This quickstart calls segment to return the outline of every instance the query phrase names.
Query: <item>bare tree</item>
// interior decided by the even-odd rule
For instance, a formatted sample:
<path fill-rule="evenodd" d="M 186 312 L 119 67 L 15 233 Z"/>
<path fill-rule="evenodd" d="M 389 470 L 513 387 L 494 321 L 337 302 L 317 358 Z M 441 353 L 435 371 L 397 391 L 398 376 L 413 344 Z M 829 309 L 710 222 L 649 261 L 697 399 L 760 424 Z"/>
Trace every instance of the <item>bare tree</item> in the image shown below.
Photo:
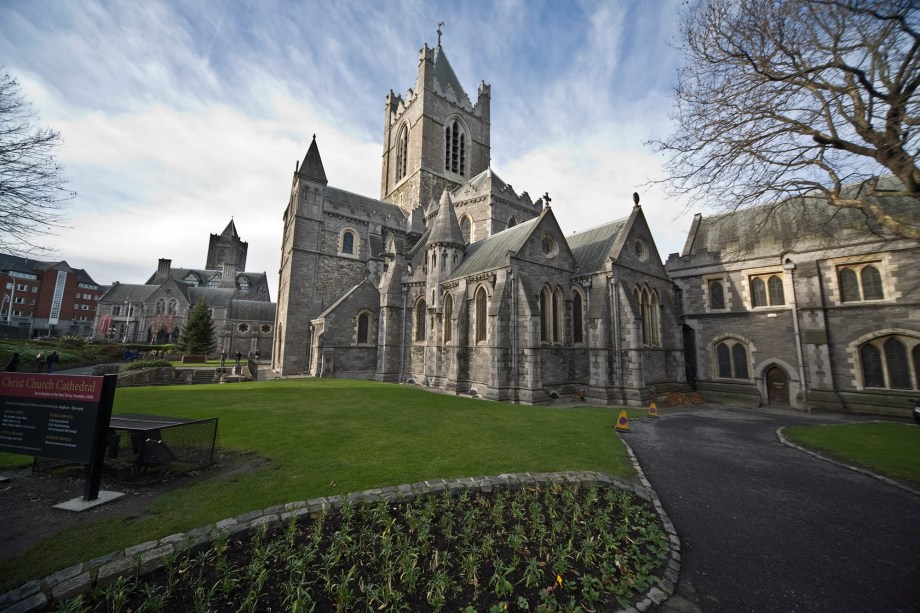
<path fill-rule="evenodd" d="M 0 70 L 0 251 L 20 255 L 46 249 L 37 243 L 37 239 L 63 226 L 63 203 L 76 195 L 67 189 L 62 166 L 54 159 L 53 151 L 61 142 L 60 133 L 51 129 L 33 126 L 35 115 L 30 102 L 23 96 L 19 82 L 7 72 Z"/>
<path fill-rule="evenodd" d="M 678 128 L 667 140 L 652 143 L 668 156 L 669 186 L 673 194 L 696 196 L 724 211 L 755 204 L 773 205 L 794 196 L 820 196 L 834 206 L 859 209 L 896 236 L 920 239 L 920 171 L 917 164 L 918 129 L 920 125 L 920 18 L 917 0 L 782 0 L 767 2 L 736 0 L 696 0 L 683 15 L 681 35 L 684 64 L 679 75 L 674 115 Z M 898 181 L 882 178 L 892 174 Z"/>

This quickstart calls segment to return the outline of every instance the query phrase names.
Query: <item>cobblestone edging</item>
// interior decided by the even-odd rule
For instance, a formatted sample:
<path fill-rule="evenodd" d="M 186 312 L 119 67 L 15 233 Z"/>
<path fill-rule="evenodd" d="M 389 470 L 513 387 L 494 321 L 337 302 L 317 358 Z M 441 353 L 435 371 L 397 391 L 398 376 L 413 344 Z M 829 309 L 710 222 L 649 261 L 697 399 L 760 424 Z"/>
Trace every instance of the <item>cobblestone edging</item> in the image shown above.
<path fill-rule="evenodd" d="M 648 611 L 653 605 L 657 607 L 670 598 L 674 593 L 679 579 L 681 560 L 681 548 L 679 538 L 657 495 L 645 475 L 630 445 L 621 435 L 620 439 L 626 448 L 631 461 L 647 494 L 646 498 L 652 502 L 662 521 L 663 525 L 670 541 L 670 555 L 665 572 L 665 577 L 660 587 L 653 587 L 647 594 L 645 598 L 622 613 L 635 613 Z"/>
<path fill-rule="evenodd" d="M 870 470 L 833 459 L 820 453 L 801 446 L 788 440 L 783 433 L 785 426 L 776 429 L 776 434 L 780 442 L 784 445 L 801 451 L 821 460 L 828 462 L 871 477 L 898 488 L 916 495 L 920 495 L 920 490 L 904 485 L 887 477 L 878 474 Z M 891 423 L 887 422 L 875 421 L 877 422 L 859 422 L 862 423 Z"/>
<path fill-rule="evenodd" d="M 123 576 L 133 577 L 147 574 L 165 566 L 167 557 L 179 553 L 194 554 L 208 547 L 219 537 L 244 538 L 252 535 L 265 524 L 269 528 L 280 527 L 292 518 L 307 516 L 314 520 L 323 511 L 339 508 L 346 499 L 351 504 L 376 502 L 382 500 L 395 502 L 410 501 L 422 496 L 443 492 L 458 494 L 464 491 L 489 493 L 496 489 L 518 490 L 535 485 L 569 484 L 610 486 L 629 491 L 654 504 L 670 540 L 671 552 L 661 587 L 653 587 L 642 600 L 626 612 L 646 611 L 652 605 L 667 599 L 674 590 L 680 569 L 680 542 L 656 495 L 639 469 L 642 486 L 626 482 L 602 473 L 579 471 L 555 473 L 526 473 L 444 480 L 439 479 L 278 505 L 251 512 L 157 540 L 144 543 L 63 569 L 40 580 L 33 580 L 20 587 L 0 596 L 0 613 L 24 613 L 43 610 L 53 604 L 87 592 L 96 587 L 105 588 Z M 634 463 L 638 467 L 631 449 L 627 448 Z"/>

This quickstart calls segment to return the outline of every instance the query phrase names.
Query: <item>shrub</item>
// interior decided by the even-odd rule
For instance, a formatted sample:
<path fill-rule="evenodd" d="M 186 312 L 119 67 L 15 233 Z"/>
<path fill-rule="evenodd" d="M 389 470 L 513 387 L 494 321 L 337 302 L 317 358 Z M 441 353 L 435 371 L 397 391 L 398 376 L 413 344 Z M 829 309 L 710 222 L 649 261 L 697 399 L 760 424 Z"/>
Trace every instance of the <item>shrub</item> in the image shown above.
<path fill-rule="evenodd" d="M 87 344 L 87 340 L 85 336 L 79 335 L 68 335 L 60 338 L 60 343 L 65 346 L 72 347 L 81 347 Z"/>
<path fill-rule="evenodd" d="M 172 363 L 167 360 L 143 360 L 129 363 L 122 366 L 122 371 L 128 371 L 149 368 L 171 367 Z"/>

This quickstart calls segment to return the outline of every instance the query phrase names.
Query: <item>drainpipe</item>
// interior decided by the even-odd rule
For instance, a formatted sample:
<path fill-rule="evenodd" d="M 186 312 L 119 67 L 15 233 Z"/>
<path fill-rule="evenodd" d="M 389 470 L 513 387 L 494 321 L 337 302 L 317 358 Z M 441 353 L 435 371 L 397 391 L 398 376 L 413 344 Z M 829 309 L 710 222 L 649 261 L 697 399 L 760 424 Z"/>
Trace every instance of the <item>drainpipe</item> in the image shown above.
<path fill-rule="evenodd" d="M 400 361 L 400 370 L 398 382 L 402 384 L 404 375 L 405 348 L 406 336 L 406 317 L 407 295 L 407 288 L 404 284 L 401 289 L 402 295 L 402 311 L 401 326 Z"/>
<path fill-rule="evenodd" d="M 512 380 L 512 402 L 517 402 L 518 398 L 518 374 L 517 351 L 517 315 L 515 281 L 513 271 L 509 271 L 508 276 L 511 287 L 511 330 L 512 372 L 511 376 Z"/>
<path fill-rule="evenodd" d="M 807 383 L 805 378 L 803 354 L 796 297 L 794 271 L 797 268 L 790 258 L 786 258 L 783 267 L 790 275 L 792 290 L 792 308 L 794 332 L 794 337 L 798 363 L 798 372 L 803 395 L 803 401 L 805 406 L 806 412 L 810 414 L 810 407 L 808 403 L 808 394 Z"/>

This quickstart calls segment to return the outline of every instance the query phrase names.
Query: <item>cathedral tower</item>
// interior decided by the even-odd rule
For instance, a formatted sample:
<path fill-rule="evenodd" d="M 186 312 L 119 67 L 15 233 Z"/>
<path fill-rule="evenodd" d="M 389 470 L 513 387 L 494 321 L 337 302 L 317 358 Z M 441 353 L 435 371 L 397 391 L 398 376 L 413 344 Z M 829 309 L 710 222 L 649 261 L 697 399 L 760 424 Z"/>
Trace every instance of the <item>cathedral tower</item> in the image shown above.
<path fill-rule="evenodd" d="M 439 44 L 434 50 L 425 45 L 419 53 L 419 70 L 415 87 L 407 92 L 405 99 L 391 91 L 386 99 L 381 188 L 381 199 L 400 207 L 407 215 L 420 204 L 439 199 L 445 189 L 452 190 L 488 168 L 490 163 L 490 86 L 483 82 L 479 85 L 477 103 L 473 105 L 458 80 L 441 46 L 439 32 Z"/>
<path fill-rule="evenodd" d="M 240 239 L 232 219 L 221 234 L 211 234 L 205 268 L 209 270 L 221 270 L 224 264 L 229 264 L 235 266 L 237 270 L 245 270 L 248 244 Z"/>

